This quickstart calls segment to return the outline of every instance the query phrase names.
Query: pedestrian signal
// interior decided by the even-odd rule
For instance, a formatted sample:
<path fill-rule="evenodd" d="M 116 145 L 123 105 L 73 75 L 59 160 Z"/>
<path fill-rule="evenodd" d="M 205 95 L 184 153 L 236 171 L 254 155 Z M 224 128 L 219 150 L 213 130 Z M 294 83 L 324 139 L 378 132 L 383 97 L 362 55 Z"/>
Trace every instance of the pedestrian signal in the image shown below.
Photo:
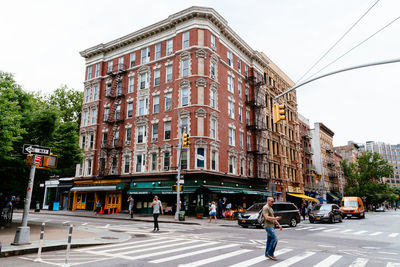
<path fill-rule="evenodd" d="M 285 112 L 285 105 L 279 104 L 280 103 L 275 103 L 273 107 L 273 122 L 276 123 L 281 123 L 279 122 L 286 119 Z"/>
<path fill-rule="evenodd" d="M 27 154 L 26 163 L 27 166 L 31 166 L 32 165 L 33 157 L 35 157 L 31 154 L 29 154 L 28 156 Z"/>
<path fill-rule="evenodd" d="M 189 134 L 188 134 L 185 132 L 183 132 L 182 141 L 182 146 L 185 147 L 189 147 L 190 144 L 189 139 Z"/>
<path fill-rule="evenodd" d="M 56 168 L 57 166 L 58 157 L 53 155 L 49 155 L 51 156 L 44 156 L 43 163 L 43 167 L 52 168 Z"/>
<path fill-rule="evenodd" d="M 177 185 L 172 185 L 171 190 L 172 188 L 172 192 L 177 192 Z"/>

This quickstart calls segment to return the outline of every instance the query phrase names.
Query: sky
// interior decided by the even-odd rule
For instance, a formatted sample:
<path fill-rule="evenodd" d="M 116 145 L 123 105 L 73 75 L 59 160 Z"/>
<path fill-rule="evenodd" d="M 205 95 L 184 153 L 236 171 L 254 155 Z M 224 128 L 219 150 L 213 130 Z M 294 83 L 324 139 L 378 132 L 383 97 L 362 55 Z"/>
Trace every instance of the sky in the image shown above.
<path fill-rule="evenodd" d="M 265 52 L 295 83 L 377 0 L 264 0 L 230 1 L 190 0 L 166 0 L 138 1 L 105 0 L 65 1 L 20 0 L 2 2 L 0 46 L 0 70 L 13 73 L 17 82 L 26 90 L 48 94 L 62 85 L 83 91 L 85 63 L 79 52 L 92 46 L 110 41 L 162 20 L 172 14 L 194 5 L 212 7 L 227 20 L 231 28 L 255 50 Z M 379 141 L 394 144 L 400 144 L 400 63 L 361 69 L 330 76 L 301 87 L 297 90 L 298 111 L 312 123 L 321 121 L 334 132 L 334 146 L 344 145 L 350 140 L 361 143 L 368 141 Z M 400 58 L 400 19 L 324 70 L 320 74 L 356 65 L 378 61 Z M 374 7 L 334 49 L 309 74 L 314 73 L 365 39 L 400 15 L 400 0 L 380 0 Z"/>

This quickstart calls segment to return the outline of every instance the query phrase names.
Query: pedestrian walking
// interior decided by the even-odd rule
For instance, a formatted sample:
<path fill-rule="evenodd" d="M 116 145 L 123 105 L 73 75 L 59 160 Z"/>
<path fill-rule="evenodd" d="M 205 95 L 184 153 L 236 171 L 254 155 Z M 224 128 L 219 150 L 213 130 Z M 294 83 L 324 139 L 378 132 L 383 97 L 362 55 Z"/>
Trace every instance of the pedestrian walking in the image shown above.
<path fill-rule="evenodd" d="M 304 222 L 305 221 L 306 213 L 306 203 L 303 202 L 301 206 L 301 214 L 303 218 Z"/>
<path fill-rule="evenodd" d="M 278 239 L 275 233 L 275 225 L 277 225 L 281 231 L 283 227 L 279 224 L 278 220 L 280 220 L 281 216 L 274 217 L 274 213 L 272 207 L 273 207 L 274 199 L 275 198 L 269 197 L 267 199 L 267 204 L 263 207 L 262 212 L 264 216 L 265 220 L 264 221 L 264 227 L 267 233 L 267 240 L 266 245 L 265 256 L 273 260 L 277 260 L 278 259 L 274 256 L 274 252 L 278 241 Z"/>
<path fill-rule="evenodd" d="M 100 200 L 97 200 L 96 205 L 96 215 L 97 217 L 100 212 L 101 210 L 101 204 Z"/>
<path fill-rule="evenodd" d="M 218 219 L 221 219 L 222 217 L 223 202 L 222 199 L 219 199 L 217 203 L 218 203 L 218 210 L 217 208 L 218 212 Z"/>
<path fill-rule="evenodd" d="M 212 201 L 210 206 L 209 209 L 209 222 L 210 224 L 213 216 L 215 220 L 215 223 L 217 223 L 216 208 L 215 202 L 213 201 Z"/>
<path fill-rule="evenodd" d="M 128 200 L 127 201 L 129 204 L 129 209 L 128 207 L 129 211 L 130 217 L 133 218 L 133 214 L 134 200 L 132 196 L 129 196 Z"/>
<path fill-rule="evenodd" d="M 154 227 L 153 232 L 157 232 L 159 231 L 158 218 L 161 212 L 161 214 L 163 214 L 163 210 L 161 201 L 159 200 L 157 195 L 155 195 L 152 204 L 151 202 L 151 207 L 152 205 L 153 209 Z"/>

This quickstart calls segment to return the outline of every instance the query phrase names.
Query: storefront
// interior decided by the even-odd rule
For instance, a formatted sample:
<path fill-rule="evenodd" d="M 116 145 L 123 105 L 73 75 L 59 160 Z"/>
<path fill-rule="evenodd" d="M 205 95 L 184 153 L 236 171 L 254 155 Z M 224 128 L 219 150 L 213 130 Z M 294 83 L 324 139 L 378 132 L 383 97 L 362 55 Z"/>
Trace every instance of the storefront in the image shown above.
<path fill-rule="evenodd" d="M 58 189 L 59 183 L 58 179 L 53 179 L 45 181 L 45 188 L 43 202 L 42 209 L 48 209 L 52 210 L 53 208 L 53 203 L 58 201 L 58 195 L 59 197 Z"/>

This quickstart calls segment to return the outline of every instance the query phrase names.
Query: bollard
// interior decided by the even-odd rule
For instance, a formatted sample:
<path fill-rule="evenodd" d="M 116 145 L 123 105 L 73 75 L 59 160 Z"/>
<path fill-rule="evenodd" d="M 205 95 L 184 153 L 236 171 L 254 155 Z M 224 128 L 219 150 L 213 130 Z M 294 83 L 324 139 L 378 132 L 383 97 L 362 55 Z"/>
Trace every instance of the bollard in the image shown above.
<path fill-rule="evenodd" d="M 69 228 L 68 240 L 67 245 L 66 255 L 65 262 L 62 266 L 65 267 L 70 267 L 69 262 L 68 264 L 69 260 L 69 257 L 71 245 L 72 233 L 73 227 L 72 223 Z"/>
<path fill-rule="evenodd" d="M 36 259 L 33 261 L 37 262 L 41 261 L 42 244 L 44 235 L 45 222 L 43 222 L 41 228 L 40 237 L 38 251 L 38 255 Z"/>

